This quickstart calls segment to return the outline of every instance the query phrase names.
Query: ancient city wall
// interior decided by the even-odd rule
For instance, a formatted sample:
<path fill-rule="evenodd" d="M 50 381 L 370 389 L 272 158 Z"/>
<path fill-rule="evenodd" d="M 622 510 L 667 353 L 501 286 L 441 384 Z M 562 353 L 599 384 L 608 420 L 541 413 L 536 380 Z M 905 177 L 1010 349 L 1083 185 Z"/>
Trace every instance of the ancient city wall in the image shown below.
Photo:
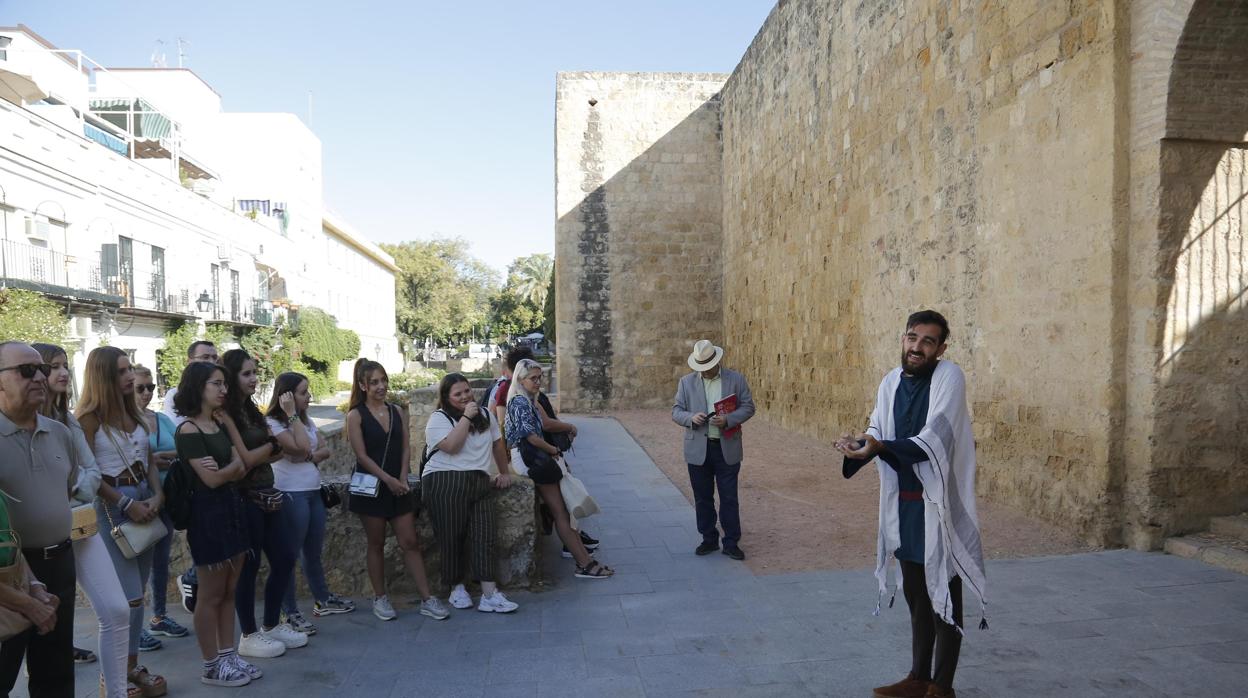
<path fill-rule="evenodd" d="M 863 427 L 880 376 L 897 364 L 905 315 L 928 306 L 944 312 L 953 327 L 948 356 L 966 369 L 979 444 L 981 493 L 1055 519 L 1063 516 L 1085 533 L 1105 524 L 1096 513 L 1107 486 L 1110 416 L 1112 227 L 1114 114 L 1111 102 L 1114 56 L 1108 3 L 1037 3 L 841 3 L 792 1 L 778 5 L 724 90 L 724 193 L 725 279 L 741 279 L 741 293 L 725 293 L 726 340 L 734 362 L 750 375 L 763 412 L 786 426 L 827 439 L 845 427 Z"/>
<path fill-rule="evenodd" d="M 613 405 L 654 406 L 670 404 L 678 377 L 688 371 L 684 360 L 696 338 L 720 334 L 722 326 L 720 283 L 721 263 L 719 101 L 724 75 L 676 73 L 562 73 L 558 76 L 556 112 L 557 241 L 556 247 L 558 366 L 564 410 L 599 410 Z"/>
<path fill-rule="evenodd" d="M 700 113 L 697 132 L 709 134 L 718 113 L 719 145 L 720 204 L 682 207 L 680 225 L 714 232 L 696 240 L 668 229 L 648 243 L 668 252 L 640 262 L 651 282 L 678 269 L 683 284 L 703 284 L 721 298 L 719 325 L 709 309 L 680 347 L 665 345 L 672 374 L 633 371 L 628 388 L 620 386 L 622 355 L 650 350 L 647 342 L 623 344 L 622 336 L 666 337 L 694 323 L 652 285 L 634 283 L 629 294 L 586 296 L 586 253 L 601 254 L 600 269 L 613 271 L 644 259 L 584 236 L 615 213 L 612 187 L 584 186 L 588 152 L 636 152 L 634 163 L 612 164 L 612 173 L 647 167 L 652 151 L 679 141 L 655 126 L 651 114 L 693 113 L 697 100 L 625 74 L 592 74 L 599 84 L 629 84 L 631 98 L 645 107 L 591 138 L 593 120 L 561 79 L 559 145 L 560 362 L 608 389 L 566 382 L 563 398 L 581 410 L 632 406 L 675 378 L 689 339 L 706 330 L 722 338 L 730 365 L 748 374 L 762 415 L 787 427 L 826 439 L 843 429 L 864 426 L 879 378 L 898 361 L 901 327 L 908 312 L 928 306 L 948 315 L 953 333 L 948 356 L 966 369 L 978 443 L 980 495 L 1063 524 L 1096 543 L 1156 549 L 1165 536 L 1200 529 L 1211 517 L 1248 508 L 1248 320 L 1248 252 L 1243 225 L 1248 189 L 1248 5 L 1220 0 L 933 0 L 780 0 L 722 90 Z M 620 179 L 622 216 L 656 210 L 685 189 L 678 179 L 648 176 Z M 657 306 L 670 313 L 659 323 L 647 311 Z M 702 256 L 718 235 L 722 250 Z M 599 308 L 614 324 L 592 322 Z"/>

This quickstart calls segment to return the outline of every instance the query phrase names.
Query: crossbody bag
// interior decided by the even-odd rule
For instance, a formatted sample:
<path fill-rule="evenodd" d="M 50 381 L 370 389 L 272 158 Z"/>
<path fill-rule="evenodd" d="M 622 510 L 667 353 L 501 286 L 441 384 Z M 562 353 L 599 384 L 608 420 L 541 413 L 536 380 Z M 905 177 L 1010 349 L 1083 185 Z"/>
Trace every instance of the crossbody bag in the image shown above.
<path fill-rule="evenodd" d="M 369 473 L 358 470 L 353 473 L 349 487 L 350 494 L 363 497 L 375 498 L 379 495 L 380 481 L 378 477 Z M 384 472 L 385 464 L 388 459 L 388 453 L 395 428 L 394 409 L 387 403 L 390 428 L 387 433 L 387 438 L 382 460 L 379 466 Z"/>
<path fill-rule="evenodd" d="M 111 515 L 111 507 L 105 504 L 104 509 L 110 528 L 110 535 L 125 558 L 133 559 L 152 547 L 170 533 L 160 517 L 156 517 L 142 524 L 127 518 L 117 524 Z M 117 451 L 123 464 L 127 460 L 124 452 L 113 437 L 110 426 L 102 424 L 100 428 L 104 429 L 107 437 Z M 133 462 L 125 466 L 136 483 L 142 480 L 134 471 Z"/>

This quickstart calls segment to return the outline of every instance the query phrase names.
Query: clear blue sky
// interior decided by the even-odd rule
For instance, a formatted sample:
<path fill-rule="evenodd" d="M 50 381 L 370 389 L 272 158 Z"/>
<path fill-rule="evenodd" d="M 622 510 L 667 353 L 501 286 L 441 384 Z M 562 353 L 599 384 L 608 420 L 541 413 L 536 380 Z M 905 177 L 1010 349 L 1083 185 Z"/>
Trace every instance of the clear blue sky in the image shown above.
<path fill-rule="evenodd" d="M 105 66 L 147 66 L 157 40 L 164 39 L 168 65 L 177 66 L 176 37 L 189 40 L 187 65 L 216 89 L 228 111 L 287 111 L 307 119 L 307 92 L 313 91 L 312 127 L 323 143 L 326 202 L 374 241 L 391 242 L 460 235 L 472 242 L 474 254 L 500 271 L 518 255 L 553 251 L 554 207 L 553 134 L 555 73 L 572 70 L 731 72 L 773 6 L 773 0 L 634 0 L 627 2 L 444 2 L 410 1 L 308 2 L 304 0 L 216 0 L 209 2 L 72 2 L 68 0 L 0 0 L 0 25 L 24 23 L 60 48 L 81 50 Z"/>

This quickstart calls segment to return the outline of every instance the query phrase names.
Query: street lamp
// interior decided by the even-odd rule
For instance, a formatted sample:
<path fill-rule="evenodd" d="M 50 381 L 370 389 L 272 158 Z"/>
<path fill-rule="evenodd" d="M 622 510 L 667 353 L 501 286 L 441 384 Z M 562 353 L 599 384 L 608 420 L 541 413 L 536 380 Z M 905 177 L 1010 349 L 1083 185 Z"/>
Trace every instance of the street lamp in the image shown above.
<path fill-rule="evenodd" d="M 203 313 L 207 313 L 213 305 L 213 301 L 205 289 L 196 300 L 196 305 L 199 312 Z"/>

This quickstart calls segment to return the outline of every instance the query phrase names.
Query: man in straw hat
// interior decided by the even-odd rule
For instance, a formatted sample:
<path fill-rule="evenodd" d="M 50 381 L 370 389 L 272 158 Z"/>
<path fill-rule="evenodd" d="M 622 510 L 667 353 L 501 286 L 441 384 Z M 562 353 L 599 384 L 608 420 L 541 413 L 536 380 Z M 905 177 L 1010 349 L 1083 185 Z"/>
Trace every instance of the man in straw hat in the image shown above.
<path fill-rule="evenodd" d="M 742 456 L 742 438 L 740 425 L 754 416 L 755 408 L 748 384 L 741 374 L 720 366 L 724 350 L 704 339 L 697 341 L 687 362 L 693 372 L 680 379 L 672 413 L 673 421 L 685 428 L 684 451 L 694 497 L 697 526 L 703 542 L 694 551 L 699 555 L 706 555 L 720 548 L 720 534 L 716 527 L 715 490 L 719 492 L 720 504 L 718 518 L 722 531 L 723 553 L 736 560 L 744 560 L 745 556 L 739 546 L 740 528 L 738 501 L 738 478 Z"/>

